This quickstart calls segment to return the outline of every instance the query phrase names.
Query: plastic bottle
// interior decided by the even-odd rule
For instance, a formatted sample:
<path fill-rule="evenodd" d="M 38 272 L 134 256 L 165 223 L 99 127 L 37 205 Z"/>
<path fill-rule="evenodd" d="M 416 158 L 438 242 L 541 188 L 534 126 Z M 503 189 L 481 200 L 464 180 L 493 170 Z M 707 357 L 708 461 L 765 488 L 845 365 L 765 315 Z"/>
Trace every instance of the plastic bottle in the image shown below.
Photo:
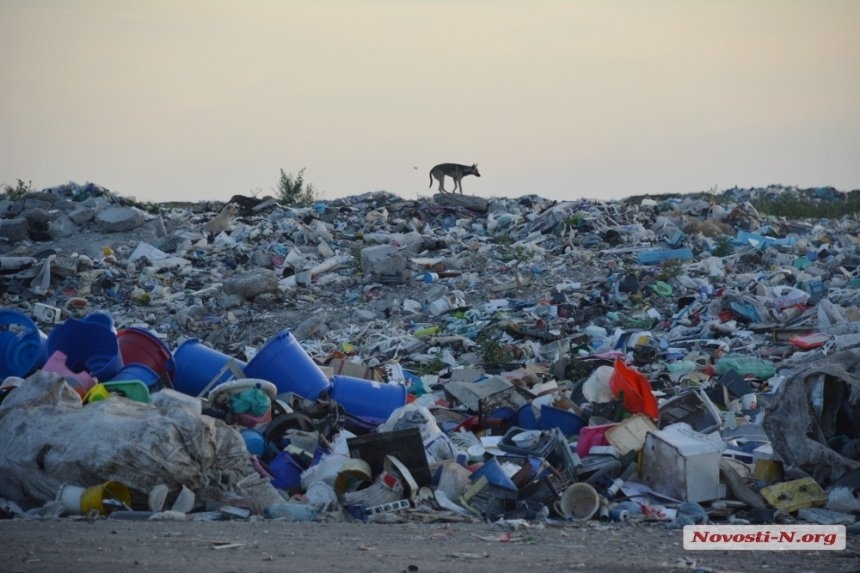
<path fill-rule="evenodd" d="M 311 521 L 315 520 L 317 516 L 317 512 L 315 508 L 309 505 L 302 503 L 285 502 L 283 503 L 277 503 L 267 506 L 264 511 L 264 515 L 269 518 L 282 518 L 291 521 Z"/>

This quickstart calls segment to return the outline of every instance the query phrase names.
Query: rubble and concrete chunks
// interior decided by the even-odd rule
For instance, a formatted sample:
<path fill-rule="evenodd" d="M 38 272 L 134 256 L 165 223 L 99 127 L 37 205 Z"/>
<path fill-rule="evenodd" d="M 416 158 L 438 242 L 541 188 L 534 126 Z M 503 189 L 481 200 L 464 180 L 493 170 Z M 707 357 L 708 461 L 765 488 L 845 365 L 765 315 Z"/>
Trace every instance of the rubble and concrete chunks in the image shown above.
<path fill-rule="evenodd" d="M 223 283 L 223 289 L 225 293 L 238 295 L 250 300 L 263 293 L 275 293 L 278 289 L 278 276 L 273 270 L 258 268 L 247 272 L 224 280 Z"/>
<path fill-rule="evenodd" d="M 102 232 L 123 232 L 132 230 L 142 224 L 144 218 L 142 213 L 138 210 L 130 207 L 112 206 L 100 212 L 96 217 L 96 223 Z"/>
<path fill-rule="evenodd" d="M 780 456 L 787 468 L 793 466 L 809 473 L 821 484 L 833 483 L 849 472 L 860 469 L 860 460 L 853 460 L 841 455 L 827 444 L 827 440 L 843 433 L 856 433 L 860 416 L 860 349 L 851 349 L 814 362 L 802 369 L 796 371 L 782 383 L 772 404 L 767 409 L 762 425 L 771 441 L 774 452 Z"/>

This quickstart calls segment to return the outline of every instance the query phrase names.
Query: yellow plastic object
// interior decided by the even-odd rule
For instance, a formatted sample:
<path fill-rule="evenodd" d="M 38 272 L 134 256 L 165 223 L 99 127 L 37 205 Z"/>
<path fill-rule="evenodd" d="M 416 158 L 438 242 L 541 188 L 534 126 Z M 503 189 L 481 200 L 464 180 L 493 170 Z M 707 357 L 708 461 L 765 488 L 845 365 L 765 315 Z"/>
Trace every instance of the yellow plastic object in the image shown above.
<path fill-rule="evenodd" d="M 131 505 L 131 498 L 129 489 L 122 483 L 115 481 L 109 481 L 102 484 L 85 489 L 81 497 L 81 509 L 82 513 L 87 514 L 92 510 L 97 510 L 101 515 L 106 515 L 107 511 L 104 505 L 104 501 L 108 499 L 116 500 L 124 504 L 125 508 L 129 509 Z"/>
<path fill-rule="evenodd" d="M 813 478 L 808 477 L 786 482 L 778 483 L 761 489 L 760 494 L 772 507 L 790 512 L 809 507 L 826 505 L 827 499 L 827 494 Z"/>
<path fill-rule="evenodd" d="M 82 399 L 85 404 L 106 399 L 110 393 L 103 383 L 97 383 L 89 389 Z"/>

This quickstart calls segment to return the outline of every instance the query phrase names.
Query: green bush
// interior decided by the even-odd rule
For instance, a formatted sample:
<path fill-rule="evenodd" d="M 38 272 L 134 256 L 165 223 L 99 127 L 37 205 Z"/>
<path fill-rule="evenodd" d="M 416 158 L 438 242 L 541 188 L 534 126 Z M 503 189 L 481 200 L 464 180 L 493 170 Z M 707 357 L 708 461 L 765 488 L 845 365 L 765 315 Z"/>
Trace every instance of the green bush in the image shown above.
<path fill-rule="evenodd" d="M 5 184 L 2 189 L 8 196 L 12 200 L 18 200 L 24 197 L 28 193 L 34 191 L 31 180 L 26 183 L 22 179 L 17 179 L 17 187 L 12 187 L 11 185 Z"/>
<path fill-rule="evenodd" d="M 295 177 L 292 173 L 286 174 L 282 168 L 280 171 L 280 178 L 277 185 L 276 192 L 276 198 L 282 205 L 293 207 L 306 207 L 311 205 L 318 200 L 317 192 L 313 185 L 304 182 L 304 174 L 305 168 L 302 168 Z"/>
<path fill-rule="evenodd" d="M 785 194 L 776 199 L 759 199 L 750 201 L 756 210 L 761 214 L 790 219 L 819 218 L 837 219 L 846 215 L 850 216 L 860 212 L 860 202 L 855 199 L 847 199 L 843 201 L 831 201 L 817 200 L 792 194 Z"/>

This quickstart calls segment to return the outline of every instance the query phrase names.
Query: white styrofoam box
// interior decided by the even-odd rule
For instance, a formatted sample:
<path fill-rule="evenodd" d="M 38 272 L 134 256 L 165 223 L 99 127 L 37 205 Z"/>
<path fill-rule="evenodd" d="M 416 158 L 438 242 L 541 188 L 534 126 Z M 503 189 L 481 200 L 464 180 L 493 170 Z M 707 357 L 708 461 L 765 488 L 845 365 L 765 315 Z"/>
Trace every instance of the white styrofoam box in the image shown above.
<path fill-rule="evenodd" d="M 641 481 L 655 491 L 681 501 L 697 502 L 718 499 L 724 495 L 724 489 L 719 482 L 719 461 L 725 446 L 718 434 L 705 435 L 695 431 L 687 424 L 679 423 L 668 426 L 657 432 L 649 432 L 646 436 L 644 445 Z"/>

